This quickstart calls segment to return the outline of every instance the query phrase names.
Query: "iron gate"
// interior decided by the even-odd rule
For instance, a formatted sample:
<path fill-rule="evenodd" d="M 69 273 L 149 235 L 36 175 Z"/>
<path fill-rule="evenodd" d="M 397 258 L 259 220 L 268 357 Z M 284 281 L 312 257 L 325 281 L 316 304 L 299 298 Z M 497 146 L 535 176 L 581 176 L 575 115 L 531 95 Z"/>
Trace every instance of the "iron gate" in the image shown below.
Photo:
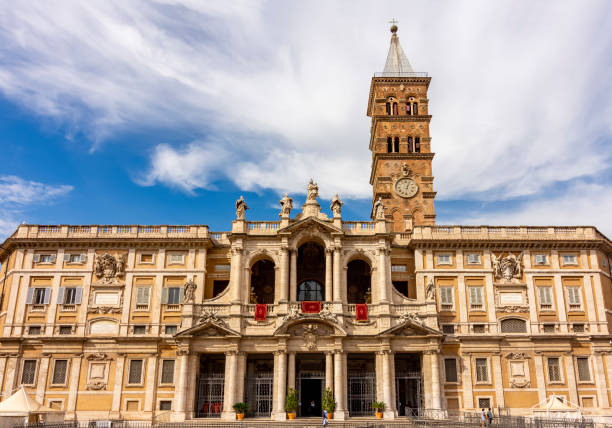
<path fill-rule="evenodd" d="M 396 408 L 400 416 L 418 416 L 419 409 L 423 408 L 422 395 L 422 375 L 420 371 L 418 372 L 402 372 L 396 373 L 395 381 L 396 395 Z M 403 387 L 404 391 L 404 395 L 402 396 L 401 391 Z"/>
<path fill-rule="evenodd" d="M 376 380 L 375 373 L 371 372 L 367 372 L 362 375 L 356 376 L 348 375 L 348 404 L 349 416 L 371 416 L 373 413 L 372 404 L 376 399 Z"/>
<path fill-rule="evenodd" d="M 273 394 L 273 371 L 266 371 L 264 372 L 257 372 L 254 377 L 247 380 L 247 398 L 248 408 L 247 415 L 253 417 L 268 417 L 271 415 Z"/>
<path fill-rule="evenodd" d="M 220 417 L 223 408 L 224 394 L 224 373 L 211 373 L 204 376 L 199 376 L 198 381 L 196 417 L 203 418 Z"/>

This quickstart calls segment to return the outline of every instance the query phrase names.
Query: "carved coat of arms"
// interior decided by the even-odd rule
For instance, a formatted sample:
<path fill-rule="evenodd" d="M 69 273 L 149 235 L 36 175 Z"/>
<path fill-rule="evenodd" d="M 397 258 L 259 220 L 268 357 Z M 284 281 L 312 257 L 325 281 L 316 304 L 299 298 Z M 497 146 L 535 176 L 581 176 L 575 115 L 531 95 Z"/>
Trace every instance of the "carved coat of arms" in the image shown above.
<path fill-rule="evenodd" d="M 495 279 L 503 279 L 508 282 L 512 281 L 514 279 L 520 279 L 522 275 L 522 253 L 517 256 L 513 253 L 509 253 L 505 256 L 496 257 L 493 253 L 491 255 Z"/>
<path fill-rule="evenodd" d="M 96 276 L 100 278 L 95 285 L 118 285 L 122 283 L 117 279 L 125 274 L 125 256 L 121 255 L 114 257 L 107 253 L 97 257 L 94 272 Z"/>

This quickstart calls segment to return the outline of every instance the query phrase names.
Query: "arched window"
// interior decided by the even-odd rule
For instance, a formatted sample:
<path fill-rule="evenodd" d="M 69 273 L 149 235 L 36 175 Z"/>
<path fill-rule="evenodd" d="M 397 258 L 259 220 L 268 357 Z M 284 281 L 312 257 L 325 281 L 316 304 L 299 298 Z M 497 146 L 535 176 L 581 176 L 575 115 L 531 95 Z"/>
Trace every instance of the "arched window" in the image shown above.
<path fill-rule="evenodd" d="M 391 103 L 387 102 L 386 105 L 386 113 L 387 115 L 391 115 Z"/>
<path fill-rule="evenodd" d="M 407 103 L 406 104 L 406 114 L 409 115 L 411 114 L 411 103 L 409 102 Z"/>
<path fill-rule="evenodd" d="M 414 150 L 417 153 L 421 152 L 420 151 L 420 137 L 415 137 Z"/>
<path fill-rule="evenodd" d="M 302 282 L 298 285 L 297 300 L 300 301 L 323 301 L 323 285 L 315 280 L 307 280 Z"/>
<path fill-rule="evenodd" d="M 408 146 L 408 152 L 411 153 L 413 152 L 413 139 L 412 137 L 408 137 L 408 142 L 407 140 Z"/>
<path fill-rule="evenodd" d="M 505 319 L 500 322 L 501 330 L 502 333 L 527 333 L 526 326 L 526 322 L 524 319 L 516 318 L 508 318 L 510 319 Z"/>
<path fill-rule="evenodd" d="M 269 260 L 260 260 L 253 265 L 251 269 L 251 278 L 250 303 L 260 303 L 273 304 L 274 300 L 275 270 L 275 266 L 273 262 Z"/>
<path fill-rule="evenodd" d="M 415 101 L 413 104 L 413 113 L 414 115 L 418 115 L 419 114 L 418 111 L 418 105 Z"/>
<path fill-rule="evenodd" d="M 392 137 L 387 137 L 387 152 L 390 153 L 393 151 L 393 144 Z"/>
<path fill-rule="evenodd" d="M 371 279 L 370 268 L 369 264 L 362 260 L 353 260 L 347 264 L 347 300 L 349 304 L 364 303 L 370 303 L 368 302 L 370 295 Z"/>
<path fill-rule="evenodd" d="M 393 115 L 398 115 L 398 106 L 397 102 L 394 102 L 393 105 Z"/>
<path fill-rule="evenodd" d="M 394 140 L 394 151 L 395 153 L 399 153 L 399 137 L 395 137 Z"/>

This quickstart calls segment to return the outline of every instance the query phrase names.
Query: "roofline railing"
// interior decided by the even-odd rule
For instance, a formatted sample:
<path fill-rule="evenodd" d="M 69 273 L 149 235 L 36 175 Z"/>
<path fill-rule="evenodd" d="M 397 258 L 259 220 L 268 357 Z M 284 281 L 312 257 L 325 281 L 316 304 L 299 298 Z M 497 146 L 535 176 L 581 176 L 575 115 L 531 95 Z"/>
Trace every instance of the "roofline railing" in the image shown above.
<path fill-rule="evenodd" d="M 374 73 L 374 77 L 414 77 L 421 78 L 428 77 L 428 73 L 426 72 L 382 72 L 378 73 Z"/>

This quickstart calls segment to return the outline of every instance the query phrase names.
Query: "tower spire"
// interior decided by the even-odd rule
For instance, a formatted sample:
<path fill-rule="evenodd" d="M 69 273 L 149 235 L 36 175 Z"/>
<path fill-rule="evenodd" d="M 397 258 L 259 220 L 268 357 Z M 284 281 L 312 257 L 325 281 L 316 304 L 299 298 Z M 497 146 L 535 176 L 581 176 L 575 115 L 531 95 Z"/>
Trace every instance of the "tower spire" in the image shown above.
<path fill-rule="evenodd" d="M 398 22 L 394 19 L 389 23 L 392 23 L 390 30 L 392 34 L 389 51 L 383 72 L 386 73 L 410 73 L 414 72 L 400 44 L 397 34 L 398 28 L 396 24 Z"/>

